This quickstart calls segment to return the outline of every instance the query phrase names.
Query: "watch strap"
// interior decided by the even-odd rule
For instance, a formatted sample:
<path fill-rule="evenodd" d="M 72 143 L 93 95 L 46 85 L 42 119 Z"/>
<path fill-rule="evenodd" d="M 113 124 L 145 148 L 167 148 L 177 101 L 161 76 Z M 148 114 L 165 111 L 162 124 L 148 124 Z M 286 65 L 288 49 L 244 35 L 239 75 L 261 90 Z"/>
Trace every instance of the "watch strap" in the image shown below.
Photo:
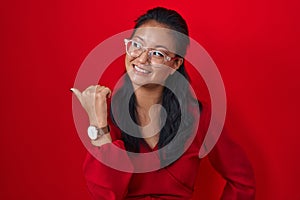
<path fill-rule="evenodd" d="M 98 135 L 100 135 L 101 136 L 110 132 L 110 128 L 108 124 L 107 126 L 100 128 L 96 129 L 98 130 Z"/>

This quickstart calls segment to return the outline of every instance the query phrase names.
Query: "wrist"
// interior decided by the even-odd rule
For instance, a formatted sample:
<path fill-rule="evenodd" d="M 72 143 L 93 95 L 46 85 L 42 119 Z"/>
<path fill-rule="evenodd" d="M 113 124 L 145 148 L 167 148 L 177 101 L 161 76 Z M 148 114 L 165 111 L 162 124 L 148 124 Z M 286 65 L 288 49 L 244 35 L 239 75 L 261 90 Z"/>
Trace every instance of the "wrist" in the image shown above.
<path fill-rule="evenodd" d="M 95 126 L 99 128 L 106 127 L 108 125 L 107 120 L 99 120 L 101 121 L 94 119 L 90 119 L 89 121 L 91 126 Z"/>
<path fill-rule="evenodd" d="M 107 126 L 108 125 L 107 121 L 98 121 L 97 123 L 97 127 L 102 128 Z"/>
<path fill-rule="evenodd" d="M 112 141 L 111 137 L 109 133 L 108 133 L 104 135 L 103 136 L 98 138 L 95 140 L 91 140 L 91 144 L 97 147 L 100 147 L 105 144 L 109 143 L 113 142 Z"/>

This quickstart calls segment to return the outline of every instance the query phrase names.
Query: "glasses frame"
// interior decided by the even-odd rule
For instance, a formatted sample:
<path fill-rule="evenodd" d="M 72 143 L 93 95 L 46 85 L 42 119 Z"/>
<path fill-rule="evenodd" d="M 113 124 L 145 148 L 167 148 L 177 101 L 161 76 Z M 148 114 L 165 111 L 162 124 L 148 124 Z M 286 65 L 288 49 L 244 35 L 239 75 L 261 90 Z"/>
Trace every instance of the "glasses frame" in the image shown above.
<path fill-rule="evenodd" d="M 127 55 L 132 57 L 137 58 L 143 54 L 143 53 L 148 51 L 148 60 L 151 61 L 151 59 L 149 59 L 153 56 L 151 54 L 156 51 L 157 51 L 163 55 L 164 57 L 164 61 L 166 62 L 171 61 L 177 58 L 177 56 L 171 57 L 167 55 L 163 52 L 162 51 L 147 47 L 145 47 L 141 45 L 140 44 L 141 48 L 142 52 L 137 56 L 135 57 L 131 55 L 130 54 L 128 51 L 128 46 L 127 46 L 129 42 L 134 42 L 139 44 L 141 43 L 137 42 L 131 39 L 124 39 L 125 46 Z"/>

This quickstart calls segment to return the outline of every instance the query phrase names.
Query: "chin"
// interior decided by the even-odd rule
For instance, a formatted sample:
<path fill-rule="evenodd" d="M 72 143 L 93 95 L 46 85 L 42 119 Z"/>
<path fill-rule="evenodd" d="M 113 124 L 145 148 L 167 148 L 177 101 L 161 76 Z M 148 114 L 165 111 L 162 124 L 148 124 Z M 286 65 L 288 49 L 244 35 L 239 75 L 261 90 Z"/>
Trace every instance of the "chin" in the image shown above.
<path fill-rule="evenodd" d="M 147 80 L 144 79 L 146 78 L 137 75 L 135 74 L 131 71 L 132 72 L 127 72 L 129 77 L 131 81 L 134 86 L 143 86 L 147 85 L 151 83 L 151 81 Z"/>

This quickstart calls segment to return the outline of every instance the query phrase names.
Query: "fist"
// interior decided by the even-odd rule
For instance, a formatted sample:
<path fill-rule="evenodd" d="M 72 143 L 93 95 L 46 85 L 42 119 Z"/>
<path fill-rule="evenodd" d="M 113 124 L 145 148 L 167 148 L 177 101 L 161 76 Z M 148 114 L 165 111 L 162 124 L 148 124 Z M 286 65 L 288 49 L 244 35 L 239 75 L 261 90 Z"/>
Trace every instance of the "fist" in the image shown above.
<path fill-rule="evenodd" d="M 92 85 L 87 88 L 82 92 L 75 88 L 71 88 L 71 90 L 75 95 L 80 102 L 82 106 L 85 110 L 86 111 L 89 118 L 90 125 L 93 125 L 99 127 L 99 128 L 104 127 L 107 125 L 107 100 L 111 95 L 111 91 L 108 87 L 97 85 Z"/>

